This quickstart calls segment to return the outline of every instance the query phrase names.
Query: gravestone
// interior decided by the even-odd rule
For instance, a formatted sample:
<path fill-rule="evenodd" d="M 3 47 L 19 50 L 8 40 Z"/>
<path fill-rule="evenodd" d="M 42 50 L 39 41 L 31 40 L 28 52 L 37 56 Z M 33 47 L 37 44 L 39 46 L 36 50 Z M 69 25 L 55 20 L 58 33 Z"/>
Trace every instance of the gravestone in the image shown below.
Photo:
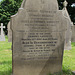
<path fill-rule="evenodd" d="M 4 24 L 2 22 L 0 27 L 1 29 L 0 41 L 5 41 L 5 36 L 3 31 L 3 27 L 4 28 L 6 27 L 2 25 Z"/>
<path fill-rule="evenodd" d="M 71 41 L 74 42 L 75 42 L 75 25 L 73 25 L 72 28 L 72 36 Z"/>
<path fill-rule="evenodd" d="M 63 12 L 58 10 L 58 5 L 57 0 L 27 0 L 23 0 L 23 1 L 22 5 L 17 14 L 12 16 L 11 19 L 12 24 L 11 25 L 12 33 L 13 37 L 12 35 L 13 43 L 12 44 L 13 50 L 13 75 L 48 75 L 50 73 L 52 74 L 61 72 L 62 70 L 62 66 L 63 54 L 64 48 L 65 34 L 67 22 L 63 15 Z"/>
<path fill-rule="evenodd" d="M 66 8 L 68 3 L 67 2 L 66 0 L 65 0 L 63 5 L 64 5 L 63 11 L 64 15 L 67 20 L 67 29 L 65 35 L 65 42 L 64 46 L 65 44 L 64 49 L 67 50 L 71 50 L 71 42 L 72 30 L 71 29 L 72 23 L 67 10 Z"/>
<path fill-rule="evenodd" d="M 8 42 L 12 42 L 12 31 L 10 27 L 11 26 L 9 21 L 8 26 Z"/>

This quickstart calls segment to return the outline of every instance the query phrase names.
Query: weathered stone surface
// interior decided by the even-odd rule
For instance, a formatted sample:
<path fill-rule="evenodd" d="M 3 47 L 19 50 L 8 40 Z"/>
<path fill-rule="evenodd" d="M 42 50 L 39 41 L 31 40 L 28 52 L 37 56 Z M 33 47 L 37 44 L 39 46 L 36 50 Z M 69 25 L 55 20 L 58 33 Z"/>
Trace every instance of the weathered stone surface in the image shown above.
<path fill-rule="evenodd" d="M 9 21 L 8 26 L 8 42 L 12 42 L 12 31 L 10 27 L 11 26 Z"/>
<path fill-rule="evenodd" d="M 71 50 L 71 42 L 72 30 L 71 29 L 72 23 L 67 10 L 66 8 L 64 9 L 63 10 L 64 15 L 67 20 L 67 29 L 65 35 L 65 43 L 64 46 L 65 44 L 64 49 L 67 50 Z"/>
<path fill-rule="evenodd" d="M 64 47 L 65 32 L 67 23 L 66 20 L 63 15 L 62 11 L 59 11 L 58 9 L 58 5 L 56 0 L 25 0 L 27 1 L 23 1 L 22 5 L 17 14 L 11 17 L 12 25 L 11 25 L 13 37 L 13 68 L 13 75 L 48 75 L 50 73 L 54 74 L 54 73 L 63 71 L 62 70 L 62 62 Z"/>
<path fill-rule="evenodd" d="M 75 25 L 73 25 L 72 28 L 72 36 L 71 41 L 74 42 L 75 42 Z"/>
<path fill-rule="evenodd" d="M 2 22 L 0 27 L 1 29 L 0 41 L 5 41 L 5 36 L 3 31 L 3 27 L 4 28 L 6 27 L 2 25 L 4 24 Z"/>

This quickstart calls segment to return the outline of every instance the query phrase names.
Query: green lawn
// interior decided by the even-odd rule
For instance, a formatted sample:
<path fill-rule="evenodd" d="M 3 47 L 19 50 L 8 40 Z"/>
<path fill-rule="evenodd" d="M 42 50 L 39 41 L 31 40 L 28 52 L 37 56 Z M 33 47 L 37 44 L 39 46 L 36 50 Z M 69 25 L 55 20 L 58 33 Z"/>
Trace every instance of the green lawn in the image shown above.
<path fill-rule="evenodd" d="M 71 50 L 66 50 L 64 51 L 64 57 L 63 57 L 63 70 L 64 72 L 69 72 L 70 73 L 70 69 L 71 71 L 75 71 L 75 43 L 73 41 L 71 45 L 72 45 L 72 49 Z M 71 74 L 67 74 L 67 75 L 71 75 Z M 72 74 L 73 75 L 73 74 Z M 75 74 L 74 75 L 75 75 Z"/>
<path fill-rule="evenodd" d="M 63 65 L 68 65 L 68 66 L 71 70 L 75 71 L 75 43 L 72 43 L 72 50 L 68 50 L 64 51 L 64 56 Z"/>
<path fill-rule="evenodd" d="M 8 40 L 6 36 L 6 41 L 5 42 L 1 42 L 0 40 L 0 75 L 11 75 L 12 69 L 12 51 L 10 50 L 11 48 L 11 43 L 8 43 Z"/>
<path fill-rule="evenodd" d="M 12 71 L 12 54 L 11 47 L 11 43 L 8 42 L 8 39 L 6 35 L 6 41 L 5 42 L 1 42 L 0 40 L 0 75 L 11 75 Z M 70 72 L 73 71 L 75 71 L 75 43 L 72 43 L 72 50 L 65 50 L 64 52 L 63 65 L 63 75 L 74 75 Z M 61 74 L 60 73 L 60 75 L 61 75 Z"/>

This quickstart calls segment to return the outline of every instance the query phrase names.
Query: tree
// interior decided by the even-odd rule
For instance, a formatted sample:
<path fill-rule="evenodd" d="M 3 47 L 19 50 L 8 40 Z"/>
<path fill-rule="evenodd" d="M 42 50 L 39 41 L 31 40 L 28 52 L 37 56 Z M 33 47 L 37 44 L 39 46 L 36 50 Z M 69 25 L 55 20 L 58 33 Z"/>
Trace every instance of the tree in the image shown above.
<path fill-rule="evenodd" d="M 10 18 L 13 15 L 17 13 L 18 9 L 20 7 L 22 0 L 19 1 L 19 0 L 4 0 L 0 3 L 0 23 L 3 23 L 6 28 L 4 30 L 6 35 L 7 34 L 7 25 L 10 20 Z M 17 2 L 18 1 L 18 2 Z"/>

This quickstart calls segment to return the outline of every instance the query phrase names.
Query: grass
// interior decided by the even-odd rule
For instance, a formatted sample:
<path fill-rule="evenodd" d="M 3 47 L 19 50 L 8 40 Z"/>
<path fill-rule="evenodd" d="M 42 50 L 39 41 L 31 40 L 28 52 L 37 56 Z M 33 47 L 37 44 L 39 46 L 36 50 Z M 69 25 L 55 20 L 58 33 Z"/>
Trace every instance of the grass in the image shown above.
<path fill-rule="evenodd" d="M 1 42 L 0 40 L 0 75 L 11 75 L 12 69 L 12 51 L 10 50 L 11 48 L 11 43 L 8 43 L 8 40 L 6 36 L 6 41 L 5 42 Z"/>
<path fill-rule="evenodd" d="M 72 43 L 71 46 L 72 44 L 72 49 L 70 50 L 66 50 L 64 51 L 63 62 L 63 72 L 68 74 L 64 74 L 66 75 L 73 75 L 72 72 L 73 71 L 75 71 L 75 43 L 73 41 Z M 75 74 L 74 73 L 74 75 L 75 75 Z"/>
<path fill-rule="evenodd" d="M 75 71 L 75 43 L 72 43 L 72 50 L 68 50 L 64 51 L 64 57 L 63 64 L 66 65 L 70 65 L 68 67 L 73 71 Z"/>
<path fill-rule="evenodd" d="M 11 43 L 8 42 L 8 39 L 6 35 L 6 41 L 5 42 L 1 42 L 0 40 L 0 75 L 11 75 L 12 71 L 12 54 L 11 47 Z M 72 43 L 72 50 L 66 50 L 64 51 L 63 64 L 63 74 L 60 73 L 59 75 L 75 75 L 71 73 L 73 72 L 71 71 L 75 71 L 75 43 Z"/>

